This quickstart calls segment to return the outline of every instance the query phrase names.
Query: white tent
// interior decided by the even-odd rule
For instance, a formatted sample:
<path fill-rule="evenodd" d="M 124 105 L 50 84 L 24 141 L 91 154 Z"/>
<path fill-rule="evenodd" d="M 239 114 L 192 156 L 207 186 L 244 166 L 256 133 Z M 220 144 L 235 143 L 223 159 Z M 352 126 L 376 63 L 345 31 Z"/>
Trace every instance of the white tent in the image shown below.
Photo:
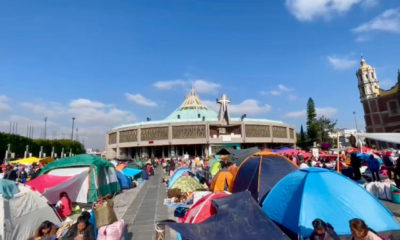
<path fill-rule="evenodd" d="M 356 136 L 363 141 L 366 138 L 380 141 L 384 142 L 388 142 L 393 143 L 400 144 L 400 133 L 357 133 Z"/>
<path fill-rule="evenodd" d="M 34 235 L 35 232 L 42 222 L 47 220 L 57 225 L 60 225 L 60 220 L 54 210 L 47 203 L 46 198 L 24 186 L 18 183 L 19 193 L 15 194 L 11 199 L 7 199 L 0 195 L 0 240 L 24 240 Z"/>

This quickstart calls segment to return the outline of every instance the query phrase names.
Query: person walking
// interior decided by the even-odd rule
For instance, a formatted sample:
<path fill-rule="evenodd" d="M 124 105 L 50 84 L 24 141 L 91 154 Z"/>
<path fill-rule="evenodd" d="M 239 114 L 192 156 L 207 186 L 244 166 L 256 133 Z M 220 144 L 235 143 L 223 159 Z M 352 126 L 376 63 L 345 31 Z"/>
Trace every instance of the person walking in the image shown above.
<path fill-rule="evenodd" d="M 380 181 L 379 171 L 380 169 L 380 162 L 375 158 L 373 154 L 371 154 L 369 158 L 369 165 L 368 167 L 371 172 L 373 180 L 374 181 Z"/>
<path fill-rule="evenodd" d="M 361 171 L 360 173 L 361 162 L 360 158 L 358 158 L 356 153 L 354 152 L 352 152 L 350 158 L 350 164 L 352 168 L 354 176 L 354 180 L 357 181 L 361 179 Z"/>

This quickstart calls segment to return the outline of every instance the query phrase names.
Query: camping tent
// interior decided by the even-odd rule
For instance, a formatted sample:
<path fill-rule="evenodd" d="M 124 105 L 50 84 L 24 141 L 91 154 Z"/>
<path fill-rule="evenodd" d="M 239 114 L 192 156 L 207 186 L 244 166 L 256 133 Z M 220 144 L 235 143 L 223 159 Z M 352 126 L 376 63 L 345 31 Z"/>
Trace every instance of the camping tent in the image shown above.
<path fill-rule="evenodd" d="M 114 194 L 120 191 L 120 186 L 118 182 L 116 170 L 112 164 L 100 157 L 87 154 L 82 154 L 71 157 L 60 159 L 51 163 L 44 167 L 40 173 L 41 175 L 46 174 L 61 176 L 73 176 L 81 174 L 86 174 L 85 180 L 80 190 L 79 197 L 84 196 L 84 199 L 80 198 L 80 202 L 86 203 L 87 202 L 95 202 L 100 197 L 109 194 Z"/>
<path fill-rule="evenodd" d="M 27 239 L 34 235 L 35 231 L 43 221 L 47 220 L 53 222 L 54 224 L 59 225 L 60 221 L 53 209 L 47 204 L 47 200 L 39 194 L 20 184 L 6 180 L 0 179 L 0 185 L 8 185 L 8 187 L 13 186 L 13 194 L 10 199 L 6 199 L 3 194 L 0 197 L 0 221 L 0 239 L 4 240 Z"/>
<path fill-rule="evenodd" d="M 204 196 L 200 199 L 194 204 L 192 205 L 185 215 L 184 219 L 183 220 L 184 223 L 190 223 L 195 224 L 200 223 L 206 220 L 210 217 L 214 215 L 215 215 L 216 211 L 215 207 L 212 204 L 212 200 L 222 198 L 230 195 L 228 194 L 230 193 L 223 192 L 220 192 L 216 193 L 210 193 Z"/>
<path fill-rule="evenodd" d="M 170 187 L 182 176 L 187 172 L 194 174 L 193 173 L 189 168 L 180 168 L 178 169 L 177 169 L 169 180 L 168 184 L 168 188 L 172 188 Z"/>
<path fill-rule="evenodd" d="M 132 182 L 130 178 L 122 173 L 121 171 L 117 171 L 117 177 L 120 185 L 122 189 L 127 189 L 132 187 Z"/>
<path fill-rule="evenodd" d="M 197 190 L 204 190 L 204 188 L 195 178 L 188 176 L 181 176 L 171 187 L 171 189 L 175 189 L 176 188 L 181 190 L 181 192 L 187 192 L 185 193 L 193 192 Z"/>
<path fill-rule="evenodd" d="M 233 176 L 231 172 L 227 170 L 223 170 L 219 172 L 218 173 L 213 179 L 211 183 L 211 190 L 215 193 L 217 192 L 230 191 L 232 190 L 233 180 Z"/>
<path fill-rule="evenodd" d="M 87 170 L 75 175 L 61 176 L 46 174 L 42 175 L 26 183 L 31 189 L 39 192 L 48 199 L 51 204 L 56 204 L 59 199 L 60 193 L 65 192 L 67 193 L 72 202 L 87 203 L 87 193 L 89 185 L 87 181 Z"/>
<path fill-rule="evenodd" d="M 130 178 L 136 178 L 140 177 L 141 174 L 143 170 L 127 167 L 125 167 L 122 171 L 123 174 Z"/>
<path fill-rule="evenodd" d="M 192 240 L 200 240 L 204 239 L 213 240 L 229 239 L 232 240 L 255 239 L 289 240 L 289 239 L 276 224 L 271 221 L 262 211 L 256 202 L 252 198 L 251 194 L 247 191 L 244 192 L 233 194 L 223 198 L 214 200 L 212 202 L 217 212 L 216 214 L 205 221 L 197 224 L 182 224 L 170 222 L 166 222 L 165 224 L 181 234 L 185 238 Z"/>
<path fill-rule="evenodd" d="M 30 157 L 28 158 L 20 159 L 8 162 L 11 164 L 17 164 L 30 165 L 34 163 L 39 163 L 39 162 L 43 163 L 47 163 L 46 164 L 51 162 L 55 160 L 52 158 L 42 158 Z"/>
<path fill-rule="evenodd" d="M 235 193 L 248 189 L 256 200 L 261 203 L 265 196 L 277 182 L 289 173 L 296 170 L 299 168 L 288 159 L 278 154 L 261 152 L 260 153 L 254 154 L 247 158 L 240 166 L 234 180 L 232 192 Z"/>
<path fill-rule="evenodd" d="M 251 147 L 253 148 L 242 149 L 236 150 L 238 149 L 228 148 L 223 148 L 215 154 L 222 155 L 230 155 L 232 159 L 232 161 L 238 165 L 239 165 L 249 156 L 260 151 L 261 150 L 257 147 Z"/>
<path fill-rule="evenodd" d="M 400 230 L 400 227 L 389 210 L 380 203 L 377 199 L 356 183 L 342 175 L 326 169 L 318 168 L 309 168 L 296 171 L 291 173 L 282 179 L 270 192 L 263 203 L 263 210 L 271 219 L 280 224 L 301 238 L 309 237 L 313 230 L 312 221 L 317 217 L 333 225 L 338 235 L 346 235 L 350 234 L 349 221 L 354 218 L 359 218 L 364 220 L 370 228 L 378 232 L 385 231 Z"/>

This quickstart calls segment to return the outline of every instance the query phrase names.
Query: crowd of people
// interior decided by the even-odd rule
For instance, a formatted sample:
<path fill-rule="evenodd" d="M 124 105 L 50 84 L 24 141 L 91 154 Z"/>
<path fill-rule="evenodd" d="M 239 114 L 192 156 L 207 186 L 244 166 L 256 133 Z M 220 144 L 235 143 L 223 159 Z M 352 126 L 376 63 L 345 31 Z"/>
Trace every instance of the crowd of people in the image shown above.
<path fill-rule="evenodd" d="M 5 164 L 1 165 L 0 172 L 0 179 L 6 179 L 17 182 L 24 183 L 32 179 L 36 178 L 39 174 L 42 167 L 43 167 L 42 164 L 38 164 L 34 163 L 34 164 L 26 166 L 20 164 L 14 165 L 9 164 L 5 165 Z"/>

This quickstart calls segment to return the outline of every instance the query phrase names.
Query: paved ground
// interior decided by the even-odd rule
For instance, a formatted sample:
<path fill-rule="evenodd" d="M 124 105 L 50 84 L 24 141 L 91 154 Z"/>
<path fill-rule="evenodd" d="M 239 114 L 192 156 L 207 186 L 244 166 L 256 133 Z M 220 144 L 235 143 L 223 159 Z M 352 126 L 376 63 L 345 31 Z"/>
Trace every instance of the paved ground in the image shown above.
<path fill-rule="evenodd" d="M 128 208 L 123 218 L 127 226 L 127 231 L 126 240 L 150 240 L 155 239 L 155 226 L 154 224 L 156 220 L 173 219 L 173 209 L 169 209 L 163 205 L 163 200 L 167 196 L 165 187 L 161 184 L 162 174 L 162 170 L 160 167 L 155 170 L 155 175 L 150 177 L 148 181 L 144 184 L 138 192 L 135 198 Z M 174 239 L 170 231 L 168 229 L 166 236 L 166 240 Z"/>

